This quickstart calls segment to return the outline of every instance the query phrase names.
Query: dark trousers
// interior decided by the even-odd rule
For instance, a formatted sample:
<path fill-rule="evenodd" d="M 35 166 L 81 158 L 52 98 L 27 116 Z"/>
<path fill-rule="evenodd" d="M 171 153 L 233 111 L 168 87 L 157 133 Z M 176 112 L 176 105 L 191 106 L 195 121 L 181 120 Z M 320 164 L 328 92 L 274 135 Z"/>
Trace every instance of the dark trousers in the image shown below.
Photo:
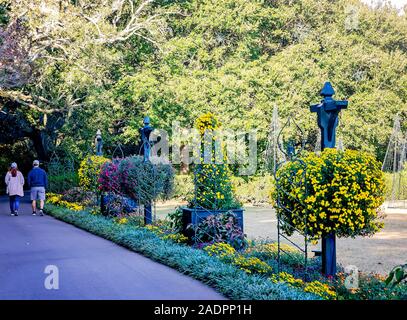
<path fill-rule="evenodd" d="M 14 213 L 14 212 L 19 210 L 20 202 L 20 196 L 16 195 L 14 195 L 9 197 L 10 207 L 11 212 Z"/>

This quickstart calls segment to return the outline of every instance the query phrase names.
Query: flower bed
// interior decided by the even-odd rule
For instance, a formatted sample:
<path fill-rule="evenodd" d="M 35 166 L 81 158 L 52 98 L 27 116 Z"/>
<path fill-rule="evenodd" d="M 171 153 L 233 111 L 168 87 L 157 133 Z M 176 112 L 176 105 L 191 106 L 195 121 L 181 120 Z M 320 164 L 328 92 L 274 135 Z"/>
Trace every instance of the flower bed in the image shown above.
<path fill-rule="evenodd" d="M 64 207 L 74 211 L 80 211 L 85 209 L 85 207 L 79 203 L 74 202 L 70 202 L 63 199 L 63 195 L 48 193 L 47 202 L 47 203 L 56 205 Z"/>
<path fill-rule="evenodd" d="M 176 243 L 172 240 L 159 237 L 156 232 L 143 227 L 135 227 L 126 223 L 119 223 L 110 218 L 99 215 L 93 215 L 85 211 L 76 212 L 56 205 L 47 204 L 47 212 L 54 217 L 105 238 L 175 269 L 213 287 L 222 294 L 230 299 L 269 300 L 311 300 L 320 299 L 317 295 L 307 293 L 283 283 L 274 283 L 263 275 L 246 273 L 238 267 L 222 261 L 216 257 L 208 255 L 205 251 L 197 249 L 181 244 Z"/>
<path fill-rule="evenodd" d="M 385 284 L 385 277 L 371 274 L 359 273 L 359 290 L 348 290 L 345 285 L 346 275 L 340 273 L 337 279 L 326 279 L 318 272 L 309 272 L 306 280 L 301 278 L 299 270 L 303 259 L 299 251 L 292 247 L 284 245 L 284 250 L 290 254 L 283 254 L 284 269 L 288 271 L 277 273 L 277 245 L 273 243 L 258 243 L 251 241 L 245 250 L 237 250 L 227 243 L 218 242 L 203 246 L 203 250 L 185 245 L 186 238 L 176 231 L 169 222 L 161 221 L 154 225 L 142 226 L 142 224 L 133 223 L 129 217 L 118 217 L 110 218 L 84 211 L 75 211 L 65 208 L 67 203 L 59 201 L 52 201 L 55 205 L 47 205 L 47 211 L 53 216 L 117 243 L 185 273 L 215 288 L 227 297 L 234 299 L 333 299 L 345 300 L 407 299 L 407 283 L 401 283 L 395 286 Z M 314 259 L 309 260 L 310 267 L 319 262 Z"/>

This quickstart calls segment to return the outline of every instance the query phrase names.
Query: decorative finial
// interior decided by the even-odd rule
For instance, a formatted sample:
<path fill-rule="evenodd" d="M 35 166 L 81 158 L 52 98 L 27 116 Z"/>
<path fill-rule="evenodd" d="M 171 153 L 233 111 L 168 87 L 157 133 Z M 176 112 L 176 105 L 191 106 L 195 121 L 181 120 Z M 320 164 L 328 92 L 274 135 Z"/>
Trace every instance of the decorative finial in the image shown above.
<path fill-rule="evenodd" d="M 324 86 L 323 87 L 320 92 L 320 95 L 324 97 L 330 97 L 334 95 L 335 93 L 335 92 L 330 82 L 325 82 Z"/>

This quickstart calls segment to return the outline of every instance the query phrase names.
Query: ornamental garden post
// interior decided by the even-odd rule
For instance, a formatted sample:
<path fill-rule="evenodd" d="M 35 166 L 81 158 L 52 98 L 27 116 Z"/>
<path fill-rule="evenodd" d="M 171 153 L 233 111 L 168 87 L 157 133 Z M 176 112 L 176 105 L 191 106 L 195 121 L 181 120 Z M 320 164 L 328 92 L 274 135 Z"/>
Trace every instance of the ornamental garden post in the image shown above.
<path fill-rule="evenodd" d="M 339 113 L 342 109 L 346 109 L 348 105 L 348 101 L 337 101 L 332 98 L 335 92 L 330 82 L 326 82 L 320 93 L 323 98 L 320 104 L 311 105 L 310 110 L 312 112 L 316 112 L 318 125 L 321 131 L 321 151 L 327 148 L 335 148 L 336 138 L 336 129 L 338 125 L 338 117 Z M 327 276 L 334 276 L 336 273 L 336 248 L 335 233 L 331 232 L 330 234 L 322 236 L 322 272 Z"/>
<path fill-rule="evenodd" d="M 151 146 L 149 140 L 151 132 L 155 129 L 150 125 L 150 121 L 149 117 L 145 117 L 143 122 L 144 126 L 140 129 L 141 138 L 142 142 L 143 154 L 144 158 L 144 162 L 146 162 L 150 161 Z M 152 223 L 152 207 L 151 203 L 148 203 L 144 205 L 144 221 L 146 225 Z"/>
<path fill-rule="evenodd" d="M 99 156 L 103 156 L 103 152 L 102 149 L 103 145 L 103 141 L 100 128 L 99 130 L 98 128 L 95 139 L 95 141 L 96 155 Z"/>
<path fill-rule="evenodd" d="M 102 151 L 103 144 L 103 140 L 102 136 L 101 131 L 99 128 L 96 133 L 95 140 L 95 146 L 96 156 L 103 156 L 103 149 Z M 106 208 L 105 209 L 104 198 L 103 192 L 100 192 L 100 209 L 102 214 L 104 213 Z M 98 193 L 97 191 L 96 197 L 98 198 Z"/>

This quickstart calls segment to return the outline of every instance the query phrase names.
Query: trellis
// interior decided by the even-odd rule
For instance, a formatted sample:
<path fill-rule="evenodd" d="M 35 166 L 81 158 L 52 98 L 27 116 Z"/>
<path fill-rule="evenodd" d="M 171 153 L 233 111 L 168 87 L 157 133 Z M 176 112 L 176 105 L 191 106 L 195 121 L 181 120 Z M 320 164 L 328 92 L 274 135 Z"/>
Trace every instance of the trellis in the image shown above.
<path fill-rule="evenodd" d="M 304 150 L 306 143 L 303 131 L 295 121 L 292 115 L 290 116 L 278 134 L 277 143 L 280 150 L 285 156 L 284 160 L 276 164 L 274 173 L 277 196 L 276 206 L 277 222 L 278 262 L 278 269 L 279 273 L 283 271 L 282 254 L 292 255 L 290 251 L 285 250 L 282 245 L 282 241 L 286 241 L 300 251 L 304 256 L 304 276 L 306 279 L 308 272 L 308 244 L 309 240 L 307 226 L 307 214 L 303 214 L 303 222 L 305 226 L 304 230 L 300 230 L 288 222 L 284 217 L 283 211 L 293 213 L 284 203 L 284 197 L 294 197 L 289 191 L 285 190 L 281 182 L 282 177 L 278 176 L 278 170 L 282 167 L 290 162 L 296 162 L 302 170 L 301 178 L 299 180 L 294 171 L 288 178 L 291 184 L 297 187 L 304 187 L 306 195 L 308 190 L 307 181 L 307 166 L 300 156 Z M 288 226 L 302 237 L 303 241 L 303 245 L 297 242 L 284 231 L 284 226 Z M 306 207 L 302 199 L 294 198 L 294 201 L 301 203 L 302 207 Z"/>

